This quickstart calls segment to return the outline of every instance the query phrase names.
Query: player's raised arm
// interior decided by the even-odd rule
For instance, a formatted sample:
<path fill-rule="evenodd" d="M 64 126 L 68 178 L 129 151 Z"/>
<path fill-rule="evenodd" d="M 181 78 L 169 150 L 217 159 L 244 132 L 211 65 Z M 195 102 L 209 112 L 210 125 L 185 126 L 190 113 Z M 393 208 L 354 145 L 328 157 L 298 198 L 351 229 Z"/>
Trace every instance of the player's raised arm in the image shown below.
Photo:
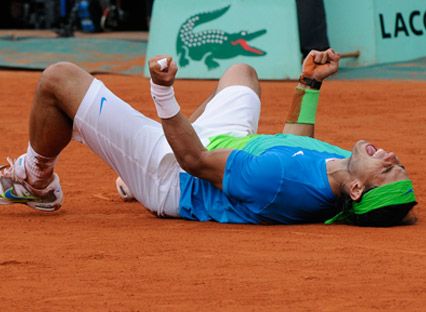
<path fill-rule="evenodd" d="M 283 133 L 314 137 L 314 130 L 316 113 L 321 85 L 323 80 L 337 72 L 340 56 L 331 49 L 324 51 L 318 51 L 312 50 L 305 59 L 303 63 L 302 73 L 299 80 L 290 110 L 284 125 Z"/>
<path fill-rule="evenodd" d="M 191 124 L 184 115 L 180 113 L 180 107 L 174 95 L 173 83 L 178 69 L 176 63 L 168 56 L 157 56 L 149 60 L 149 65 L 151 77 L 151 95 L 154 101 L 158 115 L 161 119 L 163 128 L 167 139 L 173 151 L 180 166 L 186 171 L 192 175 L 208 180 L 218 187 L 221 188 L 227 158 L 231 151 L 229 150 L 219 150 L 210 152 L 205 149 Z"/>

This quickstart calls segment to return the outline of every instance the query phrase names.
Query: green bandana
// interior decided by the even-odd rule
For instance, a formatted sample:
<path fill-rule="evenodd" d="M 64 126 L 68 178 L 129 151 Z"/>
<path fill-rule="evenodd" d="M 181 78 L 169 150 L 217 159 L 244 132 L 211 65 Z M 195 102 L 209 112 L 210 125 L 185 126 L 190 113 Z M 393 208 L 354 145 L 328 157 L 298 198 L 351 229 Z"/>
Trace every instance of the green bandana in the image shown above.
<path fill-rule="evenodd" d="M 347 219 L 350 214 L 362 215 L 374 210 L 393 205 L 397 205 L 415 202 L 416 200 L 411 180 L 407 179 L 382 185 L 373 189 L 372 189 L 364 194 L 359 202 L 352 202 L 352 208 L 344 210 L 329 220 L 325 221 L 325 224 L 331 224 L 337 221 L 343 221 Z"/>

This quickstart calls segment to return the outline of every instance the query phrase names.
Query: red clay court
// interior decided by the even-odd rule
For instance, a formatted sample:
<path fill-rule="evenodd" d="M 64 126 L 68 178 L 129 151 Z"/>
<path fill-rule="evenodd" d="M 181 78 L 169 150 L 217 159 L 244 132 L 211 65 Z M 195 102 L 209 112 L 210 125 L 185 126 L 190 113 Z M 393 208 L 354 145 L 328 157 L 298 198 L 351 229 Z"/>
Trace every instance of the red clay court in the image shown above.
<path fill-rule="evenodd" d="M 413 179 L 418 200 L 417 213 L 419 220 L 417 225 L 391 228 L 364 228 L 341 225 L 262 226 L 244 225 L 228 225 L 155 218 L 138 203 L 122 203 L 115 190 L 115 173 L 84 146 L 73 142 L 61 156 L 57 168 L 65 194 L 64 207 L 55 214 L 43 214 L 22 206 L 2 206 L 0 212 L 0 304 L 3 311 L 423 311 L 426 303 L 426 227 L 423 207 L 426 189 L 426 141 L 423 133 L 426 120 L 426 83 L 421 81 L 345 81 L 331 80 L 324 84 L 317 116 L 317 137 L 349 149 L 356 140 L 364 138 L 383 148 L 397 153 Z M 0 71 L 1 116 L 0 154 L 4 162 L 6 156 L 17 157 L 26 150 L 29 112 L 39 72 Z M 259 131 L 265 133 L 279 132 L 293 95 L 295 82 L 261 82 L 263 106 Z M 101 79 L 118 95 L 148 116 L 155 118 L 154 108 L 149 95 L 149 82 L 146 78 L 114 75 L 100 75 Z M 216 81 L 176 81 L 175 90 L 184 112 L 188 115 L 212 92 Z"/>

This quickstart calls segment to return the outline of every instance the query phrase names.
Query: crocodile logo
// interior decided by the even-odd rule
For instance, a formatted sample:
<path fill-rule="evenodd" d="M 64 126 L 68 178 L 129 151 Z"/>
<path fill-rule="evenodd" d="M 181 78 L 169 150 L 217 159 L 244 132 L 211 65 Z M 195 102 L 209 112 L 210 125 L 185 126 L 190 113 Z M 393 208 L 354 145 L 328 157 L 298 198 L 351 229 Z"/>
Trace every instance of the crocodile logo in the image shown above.
<path fill-rule="evenodd" d="M 250 46 L 248 42 L 260 36 L 264 35 L 267 31 L 264 29 L 250 33 L 246 31 L 241 31 L 237 33 L 228 33 L 222 30 L 207 30 L 194 32 L 194 28 L 200 25 L 211 21 L 217 19 L 226 13 L 229 9 L 230 5 L 214 11 L 204 13 L 200 13 L 192 16 L 181 25 L 177 38 L 176 47 L 179 58 L 179 65 L 182 67 L 187 66 L 191 60 L 200 61 L 204 58 L 204 62 L 209 70 L 219 67 L 221 65 L 215 60 L 222 59 L 228 59 L 240 56 L 265 56 L 266 52 L 257 48 Z"/>

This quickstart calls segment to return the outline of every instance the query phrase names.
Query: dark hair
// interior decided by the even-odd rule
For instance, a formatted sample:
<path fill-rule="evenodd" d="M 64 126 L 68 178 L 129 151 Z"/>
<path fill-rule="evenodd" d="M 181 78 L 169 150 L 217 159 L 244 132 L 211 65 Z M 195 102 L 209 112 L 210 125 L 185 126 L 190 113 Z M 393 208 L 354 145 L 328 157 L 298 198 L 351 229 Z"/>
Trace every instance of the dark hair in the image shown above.
<path fill-rule="evenodd" d="M 407 204 L 392 205 L 380 208 L 361 215 L 355 214 L 350 214 L 349 219 L 350 223 L 358 226 L 377 227 L 388 227 L 392 226 L 413 224 L 417 221 L 414 219 L 406 220 L 405 218 L 407 215 L 418 202 L 405 203 Z"/>
<path fill-rule="evenodd" d="M 414 202 L 403 204 L 386 206 L 369 212 L 364 214 L 357 214 L 353 213 L 352 209 L 352 205 L 353 201 L 346 193 L 339 201 L 339 205 L 345 210 L 349 212 L 346 219 L 345 223 L 358 226 L 373 227 L 388 227 L 400 225 L 408 225 L 413 224 L 417 221 L 415 217 L 409 218 L 405 218 L 408 214 L 417 203 L 418 202 Z"/>

